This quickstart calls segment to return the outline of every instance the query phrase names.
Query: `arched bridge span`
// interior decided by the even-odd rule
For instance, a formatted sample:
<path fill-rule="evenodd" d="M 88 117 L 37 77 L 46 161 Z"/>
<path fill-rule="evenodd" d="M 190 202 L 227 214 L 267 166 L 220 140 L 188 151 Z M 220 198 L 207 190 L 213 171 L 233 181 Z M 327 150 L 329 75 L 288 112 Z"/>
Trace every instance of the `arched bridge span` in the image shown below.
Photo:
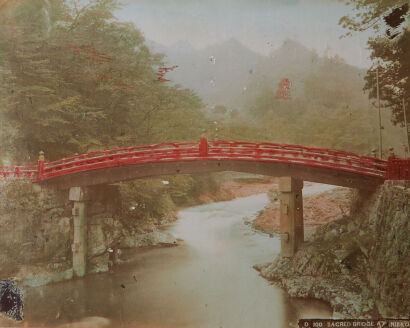
<path fill-rule="evenodd" d="M 373 157 L 363 156 L 348 152 L 326 149 L 268 143 L 233 142 L 229 141 L 207 141 L 203 139 L 199 142 L 166 143 L 131 147 L 88 153 L 48 162 L 41 159 L 36 166 L 3 167 L 0 172 L 3 176 L 11 176 L 30 177 L 37 183 L 56 186 L 64 189 L 76 186 L 86 187 L 91 185 L 112 183 L 150 176 L 226 171 L 233 171 L 255 173 L 278 177 L 289 176 L 309 181 L 363 189 L 375 189 L 378 185 L 382 184 L 387 177 L 388 162 Z"/>

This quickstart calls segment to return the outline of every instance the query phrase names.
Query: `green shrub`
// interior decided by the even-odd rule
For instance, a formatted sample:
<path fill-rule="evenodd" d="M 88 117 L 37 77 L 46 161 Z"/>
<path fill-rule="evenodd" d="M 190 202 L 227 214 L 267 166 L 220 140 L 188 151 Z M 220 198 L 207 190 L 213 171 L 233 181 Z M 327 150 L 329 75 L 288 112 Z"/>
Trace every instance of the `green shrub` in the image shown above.
<path fill-rule="evenodd" d="M 203 194 L 217 190 L 219 184 L 214 174 L 203 174 L 192 176 L 188 175 L 166 176 L 159 178 L 142 179 L 120 184 L 121 211 L 121 220 L 128 226 L 133 226 L 138 225 L 143 222 L 151 221 L 155 222 L 172 212 L 175 211 L 177 206 L 188 206 L 196 204 L 199 196 Z"/>

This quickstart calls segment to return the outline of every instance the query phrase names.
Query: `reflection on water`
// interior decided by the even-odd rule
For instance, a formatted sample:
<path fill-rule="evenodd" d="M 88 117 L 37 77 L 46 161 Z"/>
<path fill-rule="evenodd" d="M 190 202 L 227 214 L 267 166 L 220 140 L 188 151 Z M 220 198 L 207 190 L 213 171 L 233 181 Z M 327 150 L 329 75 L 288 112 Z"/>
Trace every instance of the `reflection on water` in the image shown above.
<path fill-rule="evenodd" d="M 260 277 L 251 267 L 255 264 L 270 261 L 280 252 L 280 239 L 255 232 L 249 226 L 244 224 L 244 217 L 251 218 L 269 202 L 265 193 L 227 202 L 223 202 L 189 208 L 180 212 L 180 220 L 168 228 L 171 233 L 185 241 L 184 245 L 172 248 L 165 248 L 130 250 L 125 254 L 130 262 L 116 268 L 114 272 L 88 276 L 81 279 L 26 290 L 24 318 L 28 324 L 34 326 L 91 327 L 103 327 L 110 321 L 109 326 L 140 327 L 283 327 L 296 326 L 297 318 L 304 317 L 331 317 L 331 309 L 326 305 L 317 301 L 291 300 L 279 289 Z M 306 187 L 305 193 L 313 192 L 317 186 Z M 74 326 L 65 324 L 70 322 L 78 322 Z"/>

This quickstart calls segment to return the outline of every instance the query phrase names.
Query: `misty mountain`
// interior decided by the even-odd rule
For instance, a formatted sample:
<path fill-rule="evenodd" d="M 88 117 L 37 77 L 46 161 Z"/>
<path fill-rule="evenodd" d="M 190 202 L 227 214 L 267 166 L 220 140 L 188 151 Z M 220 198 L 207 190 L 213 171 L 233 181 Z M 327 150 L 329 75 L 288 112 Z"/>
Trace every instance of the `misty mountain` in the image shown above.
<path fill-rule="evenodd" d="M 235 39 L 230 39 L 222 43 L 213 45 L 201 50 L 194 49 L 187 41 L 180 41 L 168 47 L 149 41 L 148 46 L 156 52 L 165 53 L 165 60 L 169 66 L 178 65 L 178 69 L 167 74 L 167 78 L 185 87 L 193 89 L 209 105 L 221 104 L 226 106 L 242 108 L 250 105 L 262 91 L 271 90 L 274 95 L 281 79 L 286 78 L 292 82 L 291 97 L 298 97 L 303 95 L 307 92 L 306 81 L 310 82 L 308 90 L 312 96 L 323 96 L 321 92 L 344 92 L 346 98 L 353 97 L 363 102 L 364 97 L 362 93 L 363 79 L 366 71 L 347 64 L 339 57 L 328 58 L 319 56 L 315 51 L 307 48 L 296 41 L 288 39 L 276 50 L 268 56 L 263 56 L 252 51 Z M 350 91 L 340 90 L 350 86 Z M 351 90 L 354 95 L 348 94 Z"/>
<path fill-rule="evenodd" d="M 212 104 L 216 104 L 233 105 L 238 95 L 242 93 L 251 80 L 253 71 L 257 64 L 265 58 L 263 56 L 253 52 L 236 40 L 230 39 L 223 43 L 210 46 L 204 49 L 198 50 L 194 49 L 187 41 L 181 41 L 176 43 L 169 47 L 165 47 L 151 41 L 147 44 L 155 51 L 165 53 L 166 57 L 165 60 L 169 66 L 175 65 L 179 66 L 176 70 L 167 74 L 167 78 L 183 86 L 195 90 L 203 99 L 205 103 Z"/>
<path fill-rule="evenodd" d="M 323 64 L 323 60 L 312 50 L 308 49 L 299 43 L 289 39 L 284 42 L 280 48 L 270 54 L 269 57 L 265 57 L 264 60 L 259 62 L 256 68 L 254 77 L 250 83 L 247 98 L 252 98 L 252 94 L 257 92 L 262 88 L 270 88 L 275 93 L 280 81 L 285 78 L 289 79 L 292 83 L 291 94 L 295 96 L 303 94 L 305 81 L 312 74 L 316 73 L 321 65 Z"/>

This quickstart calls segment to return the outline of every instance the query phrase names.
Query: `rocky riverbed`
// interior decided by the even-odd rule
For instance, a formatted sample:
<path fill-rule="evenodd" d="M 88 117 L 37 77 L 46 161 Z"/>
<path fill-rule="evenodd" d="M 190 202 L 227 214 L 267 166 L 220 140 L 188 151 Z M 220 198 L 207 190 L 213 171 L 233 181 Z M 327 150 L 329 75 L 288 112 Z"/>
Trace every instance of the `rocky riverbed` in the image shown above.
<path fill-rule="evenodd" d="M 373 194 L 357 194 L 352 203 L 351 214 L 326 224 L 318 228 L 310 241 L 306 242 L 301 250 L 292 258 L 278 257 L 272 262 L 254 266 L 263 277 L 284 288 L 292 297 L 315 298 L 330 302 L 337 317 L 408 317 L 410 307 L 410 297 L 408 292 L 410 288 L 410 255 L 409 223 L 410 213 L 410 189 L 398 183 L 387 183 Z"/>

